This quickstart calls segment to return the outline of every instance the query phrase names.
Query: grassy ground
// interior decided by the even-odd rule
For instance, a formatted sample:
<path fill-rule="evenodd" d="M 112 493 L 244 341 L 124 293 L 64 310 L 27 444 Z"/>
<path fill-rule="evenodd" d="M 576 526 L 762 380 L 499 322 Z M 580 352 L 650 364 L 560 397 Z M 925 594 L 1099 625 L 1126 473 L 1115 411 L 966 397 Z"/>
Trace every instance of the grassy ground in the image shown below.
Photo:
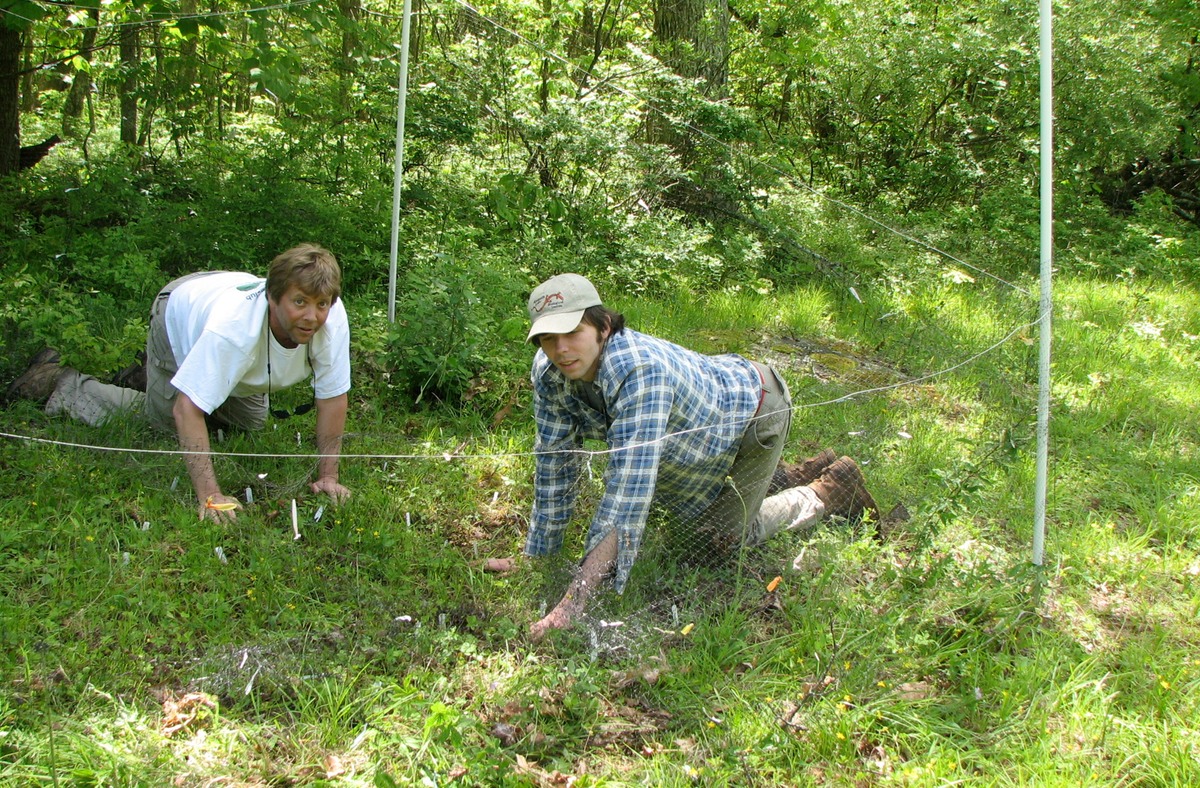
<path fill-rule="evenodd" d="M 366 400 L 354 404 L 342 476 L 355 498 L 336 511 L 304 491 L 314 460 L 277 456 L 305 450 L 311 415 L 258 435 L 227 435 L 216 467 L 228 491 L 251 487 L 255 501 L 231 527 L 196 522 L 181 460 L 169 453 L 126 453 L 5 438 L 0 450 L 0 783 L 8 785 L 821 785 L 1200 785 L 1200 484 L 1196 470 L 1200 431 L 1200 300 L 1190 287 L 1059 281 L 1046 563 L 1032 567 L 1036 354 L 1028 299 L 944 284 L 899 295 L 855 297 L 820 290 L 718 297 L 705 304 L 626 304 L 631 324 L 708 352 L 734 351 L 769 359 L 785 372 L 798 406 L 789 455 L 798 457 L 827 444 L 861 459 L 883 508 L 902 502 L 912 517 L 881 542 L 862 529 L 829 528 L 781 539 L 727 567 L 682 562 L 666 538 L 652 538 L 625 596 L 604 595 L 585 625 L 533 646 L 523 630 L 562 590 L 579 541 L 563 557 L 502 578 L 478 572 L 473 561 L 519 550 L 530 500 L 531 432 L 527 393 L 507 419 L 490 428 L 491 413 L 395 413 Z M 20 402 L 0 415 L 4 432 L 70 443 L 168 450 L 173 444 L 128 422 L 93 429 L 67 424 Z M 293 539 L 291 499 L 303 538 Z"/>

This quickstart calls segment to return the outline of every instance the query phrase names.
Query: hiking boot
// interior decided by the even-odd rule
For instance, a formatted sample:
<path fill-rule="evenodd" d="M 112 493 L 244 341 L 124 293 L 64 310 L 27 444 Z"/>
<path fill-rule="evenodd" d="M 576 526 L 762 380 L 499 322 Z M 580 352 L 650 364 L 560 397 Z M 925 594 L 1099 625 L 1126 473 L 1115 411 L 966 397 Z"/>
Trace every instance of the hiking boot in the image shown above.
<path fill-rule="evenodd" d="M 873 521 L 879 522 L 878 507 L 866 487 L 864 478 L 858 466 L 851 458 L 843 456 L 828 466 L 817 480 L 809 485 L 824 505 L 826 516 L 840 516 L 849 519 L 857 519 L 867 512 Z"/>
<path fill-rule="evenodd" d="M 135 363 L 119 371 L 114 377 L 112 383 L 118 386 L 146 392 L 147 378 L 145 364 L 145 351 L 138 351 Z"/>
<path fill-rule="evenodd" d="M 27 399 L 37 402 L 44 402 L 50 397 L 64 368 L 60 363 L 60 354 L 55 350 L 46 346 L 35 355 L 24 373 L 12 382 L 6 390 L 6 399 L 10 401 L 17 399 Z"/>
<path fill-rule="evenodd" d="M 807 485 L 819 478 L 823 471 L 835 461 L 836 456 L 832 450 L 825 449 L 818 454 L 799 463 L 788 465 L 782 463 L 776 468 L 768 487 L 767 496 L 773 495 L 785 489 Z"/>

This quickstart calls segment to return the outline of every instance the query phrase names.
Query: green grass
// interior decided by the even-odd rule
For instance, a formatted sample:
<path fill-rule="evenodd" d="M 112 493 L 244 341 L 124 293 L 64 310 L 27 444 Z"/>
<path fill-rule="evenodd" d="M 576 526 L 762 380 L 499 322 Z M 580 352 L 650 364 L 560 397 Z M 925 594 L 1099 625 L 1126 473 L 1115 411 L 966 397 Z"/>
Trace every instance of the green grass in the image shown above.
<path fill-rule="evenodd" d="M 842 785 L 1184 785 L 1200 783 L 1200 478 L 1195 465 L 1200 445 L 1200 304 L 1192 287 L 1063 279 L 1058 284 L 1046 566 L 1031 567 L 1036 343 L 1030 330 L 951 373 L 817 407 L 888 380 L 922 378 L 987 349 L 1030 317 L 1027 301 L 953 283 L 853 298 L 821 290 L 725 294 L 704 303 L 626 304 L 632 325 L 710 352 L 762 353 L 781 365 L 798 405 L 789 457 L 827 444 L 862 460 L 883 509 L 901 501 L 913 517 L 891 540 L 837 527 L 781 537 L 730 567 L 694 565 L 657 523 L 625 595 L 602 594 L 591 624 L 532 646 L 522 636 L 542 605 L 555 602 L 581 543 L 574 533 L 563 556 L 505 578 L 483 574 L 473 562 L 519 550 L 529 508 L 532 440 L 527 389 L 510 417 L 491 427 L 491 414 L 442 410 L 402 413 L 355 402 L 345 452 L 342 477 L 356 497 L 336 511 L 305 491 L 313 460 L 288 456 L 312 429 L 311 416 L 258 435 L 228 435 L 220 450 L 269 456 L 221 456 L 216 468 L 228 491 L 252 486 L 257 503 L 226 527 L 196 521 L 181 461 L 169 454 L 130 454 L 4 439 L 0 456 L 0 785 L 555 785 Z M 4 431 L 74 443 L 170 450 L 172 443 L 129 422 L 94 430 L 54 420 L 19 402 L 0 415 Z M 302 540 L 291 539 L 290 499 L 297 498 Z M 785 578 L 773 596 L 764 587 L 776 573 Z M 803 551 L 800 571 L 780 571 Z"/>

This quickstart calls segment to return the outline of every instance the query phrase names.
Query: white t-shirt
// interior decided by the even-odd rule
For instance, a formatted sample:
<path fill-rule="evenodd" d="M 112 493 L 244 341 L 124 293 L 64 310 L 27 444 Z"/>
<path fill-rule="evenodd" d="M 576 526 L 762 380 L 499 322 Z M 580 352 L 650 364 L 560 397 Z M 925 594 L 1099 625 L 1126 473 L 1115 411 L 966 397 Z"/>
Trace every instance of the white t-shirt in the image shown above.
<path fill-rule="evenodd" d="M 245 273 L 223 272 L 190 279 L 170 293 L 164 317 L 169 341 L 179 369 L 170 383 L 209 415 L 231 396 L 240 397 L 277 391 L 314 376 L 314 396 L 319 399 L 335 397 L 350 391 L 349 334 L 348 321 L 341 298 L 330 308 L 327 321 L 306 345 L 285 349 L 267 328 L 268 303 L 264 279 Z M 268 381 L 268 342 L 270 373 Z"/>

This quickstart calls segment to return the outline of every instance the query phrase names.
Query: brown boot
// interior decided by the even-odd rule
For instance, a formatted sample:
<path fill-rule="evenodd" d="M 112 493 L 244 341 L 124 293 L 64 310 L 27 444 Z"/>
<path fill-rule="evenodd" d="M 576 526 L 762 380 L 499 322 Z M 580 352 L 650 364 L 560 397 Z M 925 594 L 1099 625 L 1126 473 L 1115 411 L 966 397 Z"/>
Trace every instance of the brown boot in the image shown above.
<path fill-rule="evenodd" d="M 788 465 L 781 463 L 775 471 L 767 491 L 768 496 L 773 495 L 784 489 L 807 485 L 819 478 L 823 471 L 836 460 L 836 456 L 832 450 L 825 449 L 818 454 L 799 463 Z"/>
<path fill-rule="evenodd" d="M 129 388 L 145 392 L 147 385 L 147 376 L 145 366 L 145 351 L 138 351 L 135 363 L 119 371 L 112 380 L 112 384 L 125 388 Z"/>
<path fill-rule="evenodd" d="M 60 354 L 55 350 L 46 346 L 34 356 L 25 372 L 8 386 L 6 393 L 6 400 L 27 399 L 43 403 L 50 397 L 64 368 L 60 364 Z"/>
<path fill-rule="evenodd" d="M 851 458 L 843 456 L 828 466 L 817 480 L 808 486 L 815 492 L 826 508 L 826 516 L 840 516 L 850 519 L 855 519 L 867 513 L 874 522 L 880 521 L 878 507 L 866 487 L 864 478 L 858 466 Z"/>

